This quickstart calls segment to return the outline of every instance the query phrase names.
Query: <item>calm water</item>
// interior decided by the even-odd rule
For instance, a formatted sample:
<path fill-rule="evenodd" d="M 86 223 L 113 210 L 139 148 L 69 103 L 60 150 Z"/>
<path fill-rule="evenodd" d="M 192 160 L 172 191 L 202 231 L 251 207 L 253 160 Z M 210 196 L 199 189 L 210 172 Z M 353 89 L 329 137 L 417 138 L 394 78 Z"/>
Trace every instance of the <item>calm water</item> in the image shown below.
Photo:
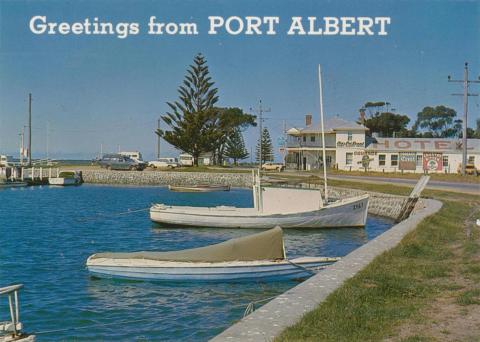
<path fill-rule="evenodd" d="M 36 333 L 39 341 L 66 340 L 102 340 L 107 341 L 158 340 L 207 340 L 241 318 L 248 303 L 276 295 L 297 284 L 296 282 L 240 284 L 191 284 L 187 285 L 96 279 L 90 278 L 84 266 L 87 257 L 95 252 L 106 251 L 171 250 L 202 246 L 257 232 L 253 230 L 183 229 L 160 229 L 150 222 L 147 211 L 119 214 L 126 211 L 146 208 L 153 202 L 187 205 L 222 205 L 252 206 L 251 191 L 235 189 L 229 192 L 202 194 L 174 193 L 160 187 L 122 187 L 83 185 L 74 188 L 36 187 L 0 190 L 0 287 L 15 283 L 23 283 L 25 287 L 21 293 L 21 319 L 27 331 Z M 288 256 L 342 256 L 383 232 L 392 225 L 391 221 L 371 216 L 365 229 L 352 228 L 306 231 L 285 231 L 286 248 Z M 0 321 L 7 316 L 6 299 L 2 298 L 0 305 Z M 47 332 L 59 329 L 63 331 Z"/>

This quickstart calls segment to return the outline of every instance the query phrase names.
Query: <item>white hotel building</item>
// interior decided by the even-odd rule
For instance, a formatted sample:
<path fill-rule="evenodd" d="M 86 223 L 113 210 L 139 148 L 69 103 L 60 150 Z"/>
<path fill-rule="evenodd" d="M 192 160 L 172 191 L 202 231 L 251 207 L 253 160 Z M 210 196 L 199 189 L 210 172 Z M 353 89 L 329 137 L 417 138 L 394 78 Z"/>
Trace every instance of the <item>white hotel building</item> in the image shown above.
<path fill-rule="evenodd" d="M 350 171 L 367 169 L 372 171 L 387 172 L 415 172 L 419 173 L 430 172 L 456 173 L 462 161 L 462 141 L 458 139 L 440 138 L 390 138 L 370 137 L 366 135 L 368 128 L 362 125 L 344 120 L 337 116 L 325 121 L 325 133 L 326 159 L 327 167 Z M 312 116 L 307 114 L 304 128 L 290 128 L 287 132 L 287 138 L 285 151 L 286 155 L 285 161 L 287 169 L 309 170 L 318 169 L 322 164 L 322 141 L 320 125 L 312 123 Z M 473 164 L 480 170 L 480 139 L 468 139 L 468 164 Z"/>

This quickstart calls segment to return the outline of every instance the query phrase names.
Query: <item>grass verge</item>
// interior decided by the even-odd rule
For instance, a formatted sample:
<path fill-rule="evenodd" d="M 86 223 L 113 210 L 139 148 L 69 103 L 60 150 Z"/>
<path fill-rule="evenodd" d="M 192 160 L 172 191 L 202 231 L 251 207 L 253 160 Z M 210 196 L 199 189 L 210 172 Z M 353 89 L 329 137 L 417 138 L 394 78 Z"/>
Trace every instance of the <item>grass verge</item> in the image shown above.
<path fill-rule="evenodd" d="M 457 285 L 456 272 L 460 269 L 466 278 L 478 279 L 479 269 L 476 262 L 480 248 L 478 241 L 478 229 L 470 234 L 465 234 L 466 219 L 476 217 L 480 214 L 480 201 L 478 196 L 463 195 L 437 191 L 427 191 L 426 195 L 443 200 L 444 205 L 438 213 L 422 221 L 414 231 L 407 235 L 397 247 L 377 257 L 372 263 L 329 296 L 326 300 L 314 310 L 304 316 L 300 322 L 284 331 L 275 341 L 373 341 L 382 340 L 395 334 L 396 327 L 412 319 L 417 321 L 422 319 L 422 311 L 436 297 L 455 297 L 458 304 L 465 305 L 476 304 L 480 299 L 480 289 Z M 406 194 L 411 190 L 399 187 L 338 181 L 337 186 L 357 187 L 367 190 L 400 194 Z M 422 336 L 411 336 L 406 340 L 417 341 L 423 340 Z"/>

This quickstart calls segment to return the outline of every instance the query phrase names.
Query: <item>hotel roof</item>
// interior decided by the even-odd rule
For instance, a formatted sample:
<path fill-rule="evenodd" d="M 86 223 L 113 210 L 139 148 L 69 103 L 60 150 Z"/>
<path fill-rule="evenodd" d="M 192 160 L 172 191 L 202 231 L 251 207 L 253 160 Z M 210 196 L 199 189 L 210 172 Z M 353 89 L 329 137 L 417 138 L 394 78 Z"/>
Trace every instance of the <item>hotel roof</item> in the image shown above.
<path fill-rule="evenodd" d="M 353 130 L 357 130 L 366 131 L 369 129 L 364 126 L 355 122 L 345 120 L 337 116 L 325 119 L 324 125 L 325 133 L 332 133 L 336 131 Z M 317 134 L 321 133 L 321 126 L 318 122 L 317 124 L 313 124 L 304 128 L 292 128 L 287 131 L 288 134 L 296 135 L 301 134 Z"/>

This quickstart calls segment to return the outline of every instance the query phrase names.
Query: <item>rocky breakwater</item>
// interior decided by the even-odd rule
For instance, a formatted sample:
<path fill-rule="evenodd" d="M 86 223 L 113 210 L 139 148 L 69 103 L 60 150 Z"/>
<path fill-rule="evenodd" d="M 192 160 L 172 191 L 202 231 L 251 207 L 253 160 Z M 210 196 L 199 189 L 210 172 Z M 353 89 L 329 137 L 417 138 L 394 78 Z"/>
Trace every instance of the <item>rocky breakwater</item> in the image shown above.
<path fill-rule="evenodd" d="M 209 184 L 229 185 L 233 187 L 251 187 L 252 181 L 252 177 L 250 173 L 221 173 L 199 172 L 151 171 L 120 171 L 98 170 L 83 170 L 83 179 L 85 183 L 108 184 L 133 185 L 156 185 L 160 186 L 173 185 L 186 185 Z"/>

